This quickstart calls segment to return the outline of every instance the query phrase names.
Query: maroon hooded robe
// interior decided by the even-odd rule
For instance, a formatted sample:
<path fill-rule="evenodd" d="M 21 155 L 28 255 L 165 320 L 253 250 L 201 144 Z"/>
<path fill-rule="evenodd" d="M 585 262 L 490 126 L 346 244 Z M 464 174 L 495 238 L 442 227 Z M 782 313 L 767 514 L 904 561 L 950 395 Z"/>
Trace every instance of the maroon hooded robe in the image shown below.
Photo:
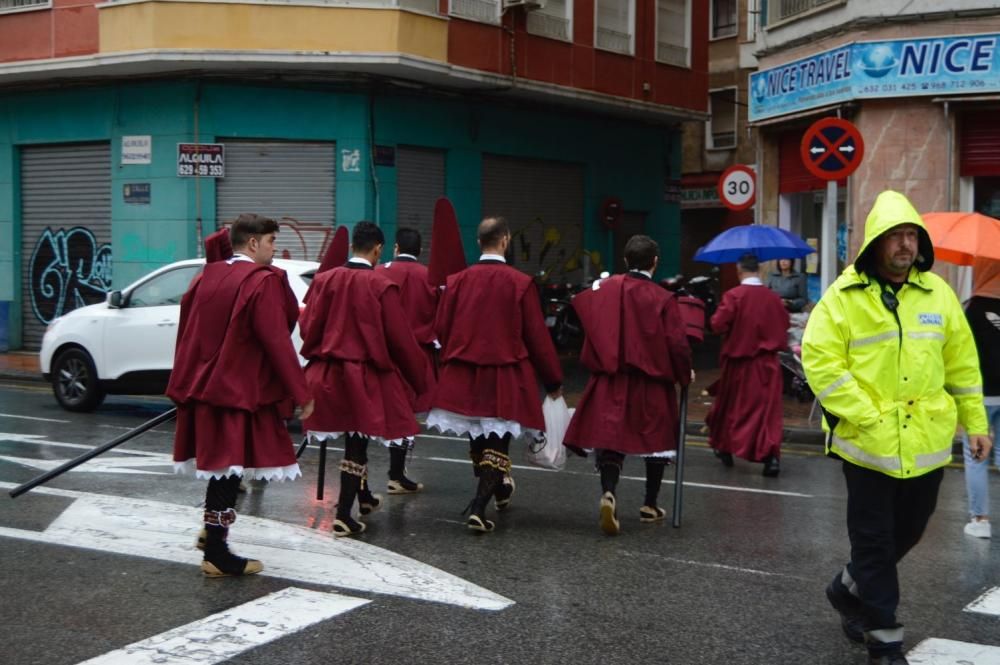
<path fill-rule="evenodd" d="M 316 400 L 314 413 L 304 424 L 307 430 L 319 432 L 357 432 L 368 436 L 394 440 L 416 435 L 420 431 L 408 400 L 404 379 L 419 395 L 427 390 L 425 360 L 407 321 L 400 299 L 399 287 L 382 271 L 376 271 L 366 264 L 351 262 L 344 266 L 316 275 L 307 295 L 308 304 L 299 323 L 303 342 L 301 354 L 309 361 L 305 372 L 309 387 Z"/>
<path fill-rule="evenodd" d="M 685 332 L 685 325 L 675 297 L 642 274 L 631 273 L 602 280 L 597 287 L 577 295 L 572 302 L 586 334 L 580 360 L 592 373 L 565 436 L 565 443 L 584 448 L 608 449 L 628 454 L 643 455 L 676 449 L 678 410 L 674 384 L 688 385 L 691 375 L 691 353 Z"/>
<path fill-rule="evenodd" d="M 545 430 L 536 373 L 540 374 L 547 391 L 556 390 L 562 383 L 562 370 L 549 333 L 545 325 L 537 290 L 531 277 L 499 261 L 487 259 L 449 277 L 438 307 L 435 329 L 442 348 L 438 386 L 433 403 L 434 407 L 472 418 L 499 418 L 517 422 L 523 427 Z"/>
<path fill-rule="evenodd" d="M 743 284 L 726 292 L 718 309 L 711 319 L 711 327 L 715 332 L 725 334 L 720 354 L 722 370 L 719 381 L 710 388 L 715 400 L 706 418 L 710 434 L 709 445 L 720 452 L 727 452 L 752 462 L 763 462 L 769 456 L 779 457 L 782 437 L 782 396 L 783 382 L 777 351 L 787 348 L 788 314 L 779 296 L 765 286 Z"/>
<path fill-rule="evenodd" d="M 298 316 L 298 304 L 283 270 L 238 259 L 230 264 L 223 261 L 208 263 L 182 299 L 174 363 L 166 394 L 178 405 L 174 452 L 175 463 L 195 460 L 198 472 L 218 472 L 241 466 L 245 470 L 296 467 L 295 453 L 283 420 L 292 416 L 294 404 L 304 404 L 310 400 L 302 370 L 290 337 Z M 253 476 L 274 478 L 271 471 Z"/>
<path fill-rule="evenodd" d="M 378 270 L 394 281 L 400 287 L 400 297 L 408 323 L 423 352 L 426 362 L 426 378 L 427 390 L 419 396 L 408 383 L 407 391 L 414 413 L 424 413 L 429 411 L 437 376 L 434 344 L 436 337 L 433 327 L 437 307 L 439 290 L 428 282 L 428 268 L 408 256 L 401 256 L 388 263 L 379 266 Z"/>

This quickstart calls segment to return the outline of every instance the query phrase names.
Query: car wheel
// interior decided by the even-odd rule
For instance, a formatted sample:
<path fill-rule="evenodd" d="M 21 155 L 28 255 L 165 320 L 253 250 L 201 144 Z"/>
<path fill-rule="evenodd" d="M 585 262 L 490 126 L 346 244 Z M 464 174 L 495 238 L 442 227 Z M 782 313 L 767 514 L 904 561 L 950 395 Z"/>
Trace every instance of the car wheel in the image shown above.
<path fill-rule="evenodd" d="M 77 348 L 71 348 L 60 353 L 53 362 L 52 381 L 55 397 L 62 407 L 70 411 L 79 412 L 86 412 L 94 410 L 103 402 L 105 394 L 100 386 L 96 370 L 90 355 L 84 350 Z"/>

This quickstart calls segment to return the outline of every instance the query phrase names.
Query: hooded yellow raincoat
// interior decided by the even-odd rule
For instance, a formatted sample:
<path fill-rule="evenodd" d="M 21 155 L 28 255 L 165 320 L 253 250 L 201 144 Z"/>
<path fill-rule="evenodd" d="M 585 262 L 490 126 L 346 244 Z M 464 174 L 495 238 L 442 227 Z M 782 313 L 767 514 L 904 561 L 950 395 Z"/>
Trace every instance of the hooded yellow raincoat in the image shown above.
<path fill-rule="evenodd" d="M 914 478 L 949 463 L 957 421 L 973 434 L 988 432 L 976 346 L 960 304 L 947 282 L 929 271 L 934 259 L 930 238 L 917 211 L 903 195 L 890 191 L 880 194 L 867 218 L 864 243 L 855 260 L 828 289 L 811 314 L 803 337 L 802 360 L 807 378 L 823 409 L 828 451 L 852 463 L 897 478 Z M 898 306 L 894 313 L 883 304 L 881 284 L 868 276 L 874 271 L 874 240 L 890 229 L 906 222 L 920 226 L 918 256 L 905 284 L 897 291 Z"/>

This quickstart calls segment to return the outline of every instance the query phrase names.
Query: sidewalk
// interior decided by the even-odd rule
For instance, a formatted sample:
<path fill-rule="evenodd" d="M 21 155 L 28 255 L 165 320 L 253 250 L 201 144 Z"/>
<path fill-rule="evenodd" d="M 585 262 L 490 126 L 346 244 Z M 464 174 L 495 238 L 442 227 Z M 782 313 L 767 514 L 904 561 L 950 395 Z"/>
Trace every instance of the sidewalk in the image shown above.
<path fill-rule="evenodd" d="M 799 443 L 822 445 L 823 439 L 818 413 L 814 414 L 812 421 L 807 420 L 812 402 L 803 403 L 786 396 L 784 400 L 784 415 L 785 441 Z M 704 419 L 711 405 L 711 398 L 703 393 L 704 389 L 719 377 L 719 368 L 697 370 L 696 380 L 689 390 L 688 419 L 688 435 L 704 436 Z M 0 352 L 0 379 L 24 381 L 44 381 L 39 368 L 37 353 L 27 352 L 11 352 L 4 354 Z M 580 398 L 588 376 L 587 372 L 573 356 L 562 356 L 565 378 L 564 392 L 568 404 L 573 407 Z"/>

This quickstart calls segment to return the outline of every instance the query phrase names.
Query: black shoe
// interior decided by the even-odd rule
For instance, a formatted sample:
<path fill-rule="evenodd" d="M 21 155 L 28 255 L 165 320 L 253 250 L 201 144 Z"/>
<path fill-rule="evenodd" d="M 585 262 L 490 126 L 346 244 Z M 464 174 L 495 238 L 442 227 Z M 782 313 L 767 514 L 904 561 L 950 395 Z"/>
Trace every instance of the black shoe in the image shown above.
<path fill-rule="evenodd" d="M 860 601 L 846 591 L 841 591 L 835 588 L 832 582 L 826 589 L 826 595 L 831 605 L 840 614 L 842 629 L 848 639 L 859 644 L 864 643 L 863 616 Z"/>
<path fill-rule="evenodd" d="M 734 464 L 733 457 L 731 453 L 719 451 L 720 450 L 713 450 L 714 454 L 717 458 L 721 460 L 722 464 L 726 467 L 732 467 Z"/>
<path fill-rule="evenodd" d="M 415 482 L 404 476 L 398 479 L 389 479 L 387 489 L 389 495 L 411 494 L 422 491 L 424 487 L 423 483 Z"/>
<path fill-rule="evenodd" d="M 869 655 L 869 665 L 908 665 L 909 662 L 901 651 L 890 654 L 882 654 L 877 656 Z"/>
<path fill-rule="evenodd" d="M 766 477 L 777 477 L 780 472 L 780 464 L 778 458 L 774 456 L 770 456 L 765 460 L 762 475 Z"/>
<path fill-rule="evenodd" d="M 366 524 L 355 520 L 349 516 L 345 517 L 339 518 L 334 521 L 332 531 L 336 537 L 344 537 L 362 534 L 366 529 Z"/>

